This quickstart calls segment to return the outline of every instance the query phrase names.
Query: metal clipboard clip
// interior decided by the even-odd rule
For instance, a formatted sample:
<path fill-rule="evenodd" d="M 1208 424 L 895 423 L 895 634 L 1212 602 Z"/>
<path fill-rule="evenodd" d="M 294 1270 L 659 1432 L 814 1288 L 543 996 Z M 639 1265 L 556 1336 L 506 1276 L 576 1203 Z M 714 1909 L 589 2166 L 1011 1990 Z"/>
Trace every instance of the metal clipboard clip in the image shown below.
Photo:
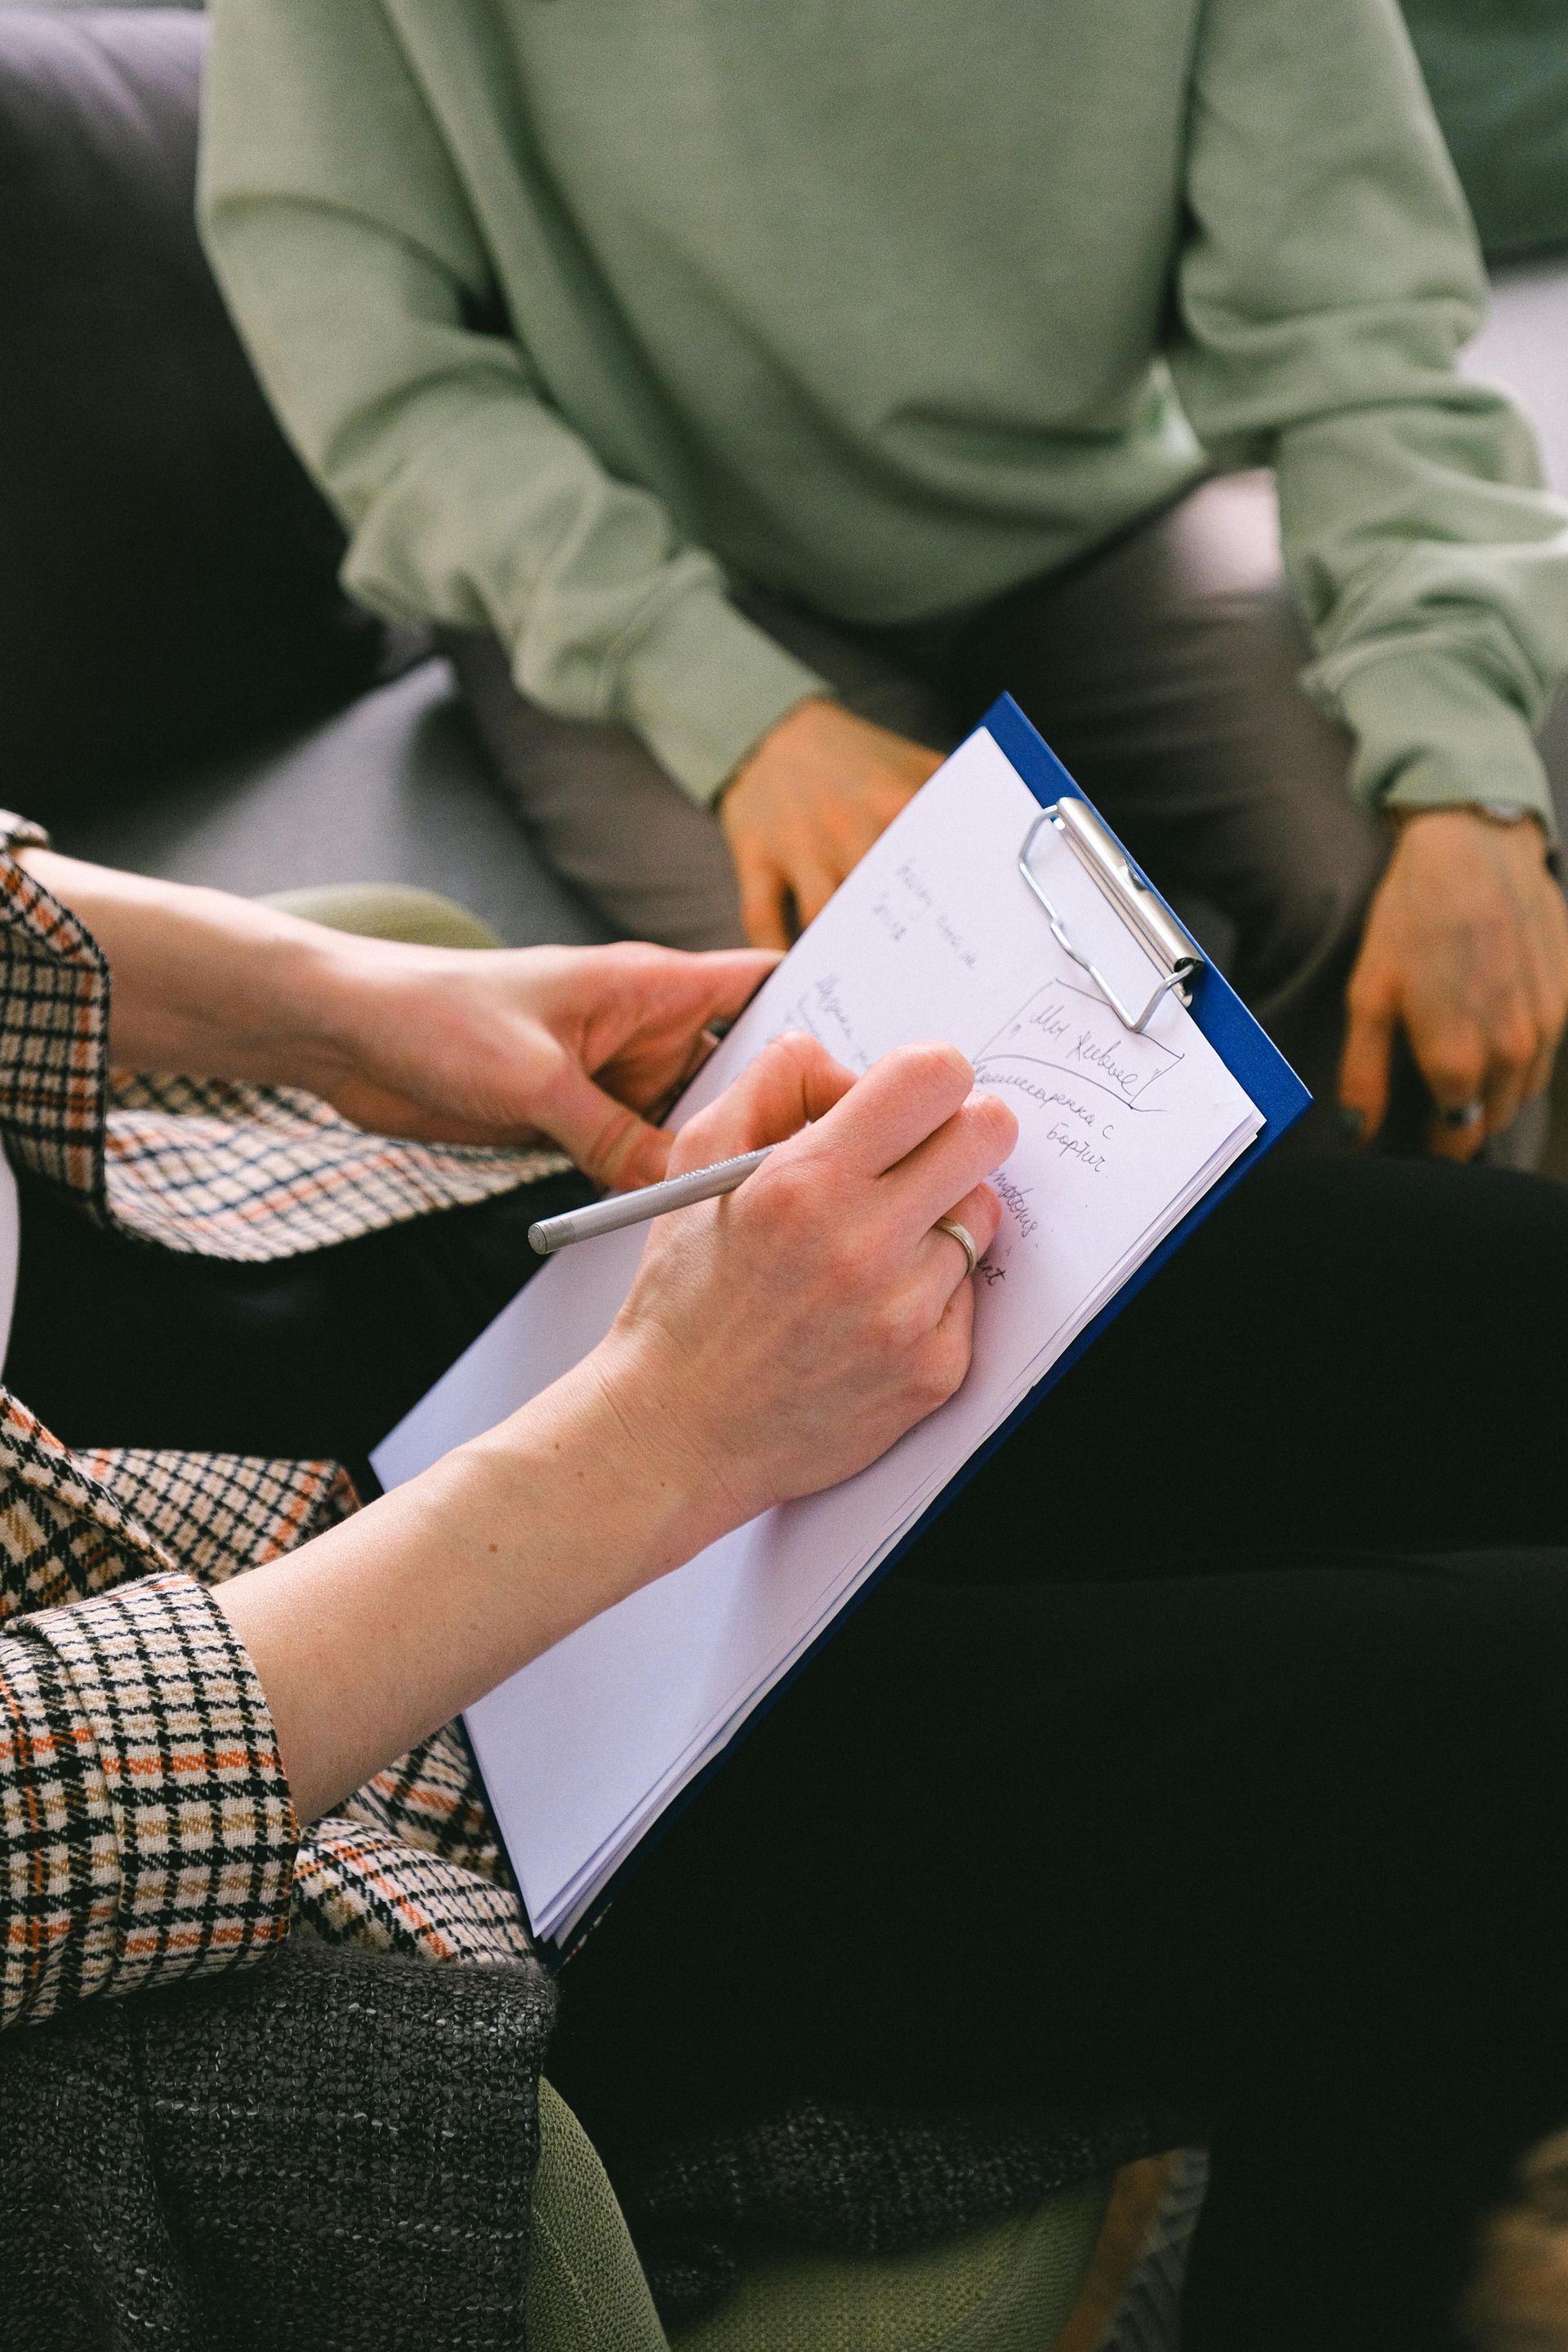
<path fill-rule="evenodd" d="M 1019 870 L 1048 917 L 1052 934 L 1064 951 L 1088 973 L 1126 1029 L 1141 1034 L 1167 993 L 1190 1007 L 1194 979 L 1206 966 L 1202 951 L 1135 873 L 1123 851 L 1083 799 L 1066 796 L 1043 809 L 1026 835 L 1018 857 Z M 1033 870 L 1029 857 L 1039 834 L 1047 824 L 1060 835 L 1163 976 L 1140 1014 L 1127 1007 L 1103 972 L 1072 940 L 1058 910 Z"/>

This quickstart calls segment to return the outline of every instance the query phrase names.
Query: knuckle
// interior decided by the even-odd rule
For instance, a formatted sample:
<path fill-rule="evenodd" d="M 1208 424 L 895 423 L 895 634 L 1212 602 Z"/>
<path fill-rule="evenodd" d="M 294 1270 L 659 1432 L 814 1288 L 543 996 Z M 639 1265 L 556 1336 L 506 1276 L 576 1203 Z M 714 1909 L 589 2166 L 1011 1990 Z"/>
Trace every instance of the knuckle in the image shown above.
<path fill-rule="evenodd" d="M 941 1085 L 955 1093 L 961 1103 L 973 1087 L 973 1072 L 971 1064 L 957 1047 L 942 1041 L 912 1045 L 901 1050 L 900 1056 L 909 1076 Z"/>
<path fill-rule="evenodd" d="M 952 1378 L 947 1363 L 931 1351 L 921 1354 L 911 1365 L 905 1390 L 910 1402 L 922 1417 L 941 1407 L 955 1391 L 958 1382 Z"/>
<path fill-rule="evenodd" d="M 802 1165 L 800 1155 L 781 1156 L 774 1154 L 759 1172 L 765 1181 L 759 1184 L 755 1177 L 741 1192 L 738 1200 L 764 1213 L 770 1223 L 793 1234 L 818 1223 L 822 1215 L 822 1192 L 810 1169 Z M 829 1232 L 827 1244 L 834 1236 Z"/>
<path fill-rule="evenodd" d="M 1348 985 L 1346 998 L 1349 1012 L 1354 1021 L 1368 1023 L 1383 1019 L 1388 1011 L 1389 991 L 1385 975 L 1376 966 L 1369 969 L 1364 961 L 1355 970 Z"/>
<path fill-rule="evenodd" d="M 877 1301 L 866 1319 L 878 1352 L 892 1358 L 906 1358 L 920 1346 L 921 1336 L 920 1320 L 910 1302 L 900 1294 L 884 1295 Z"/>
<path fill-rule="evenodd" d="M 630 976 L 645 975 L 661 967 L 669 961 L 669 952 L 650 943 L 638 941 L 620 941 L 609 950 L 624 971 Z"/>
<path fill-rule="evenodd" d="M 1514 1067 L 1526 1066 L 1534 1060 L 1541 1044 L 1541 1034 L 1535 1022 L 1521 1013 L 1508 1018 L 1500 1025 L 1495 1041 L 1497 1056 L 1506 1064 Z"/>
<path fill-rule="evenodd" d="M 826 1053 L 819 1041 L 807 1031 L 791 1030 L 781 1034 L 765 1050 L 773 1058 L 775 1066 L 804 1071 L 815 1066 Z"/>
<path fill-rule="evenodd" d="M 995 1239 L 1002 1221 L 1002 1205 L 999 1196 L 989 1184 L 977 1188 L 967 1215 L 963 1221 L 969 1224 L 979 1253 L 983 1256 Z"/>
<path fill-rule="evenodd" d="M 967 1331 L 938 1334 L 922 1352 L 919 1376 L 921 1399 L 927 1410 L 935 1410 L 948 1401 L 962 1385 L 970 1360 Z"/>
<path fill-rule="evenodd" d="M 875 1270 L 875 1255 L 838 1190 L 813 1180 L 808 1171 L 792 1171 L 782 1214 L 768 1205 L 767 1218 L 798 1271 L 796 1284 L 799 1297 L 821 1301 L 825 1291 L 837 1305 L 851 1304 L 864 1313 Z"/>
<path fill-rule="evenodd" d="M 1019 1132 L 1018 1119 L 1011 1108 L 995 1096 L 983 1093 L 973 1096 L 971 1114 L 978 1131 L 978 1138 L 991 1156 L 988 1165 L 997 1165 L 1016 1149 Z"/>
<path fill-rule="evenodd" d="M 839 1227 L 821 1245 L 822 1268 L 837 1297 L 853 1302 L 866 1298 L 875 1278 L 865 1250 L 855 1235 Z"/>
<path fill-rule="evenodd" d="M 1479 1045 L 1465 1047 L 1449 1042 L 1431 1047 L 1421 1058 L 1428 1084 L 1438 1097 L 1467 1100 L 1475 1095 L 1484 1077 L 1485 1061 Z"/>

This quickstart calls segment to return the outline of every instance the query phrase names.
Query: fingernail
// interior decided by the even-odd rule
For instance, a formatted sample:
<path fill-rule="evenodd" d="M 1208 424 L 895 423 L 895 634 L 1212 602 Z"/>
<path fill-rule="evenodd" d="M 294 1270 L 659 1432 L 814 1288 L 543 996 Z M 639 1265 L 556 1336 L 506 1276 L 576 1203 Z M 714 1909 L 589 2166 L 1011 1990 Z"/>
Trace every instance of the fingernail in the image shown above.
<path fill-rule="evenodd" d="M 1347 1139 L 1352 1142 L 1360 1141 L 1363 1133 L 1365 1124 L 1364 1116 L 1360 1110 L 1349 1106 L 1341 1106 L 1339 1109 L 1339 1120 L 1342 1130 Z"/>

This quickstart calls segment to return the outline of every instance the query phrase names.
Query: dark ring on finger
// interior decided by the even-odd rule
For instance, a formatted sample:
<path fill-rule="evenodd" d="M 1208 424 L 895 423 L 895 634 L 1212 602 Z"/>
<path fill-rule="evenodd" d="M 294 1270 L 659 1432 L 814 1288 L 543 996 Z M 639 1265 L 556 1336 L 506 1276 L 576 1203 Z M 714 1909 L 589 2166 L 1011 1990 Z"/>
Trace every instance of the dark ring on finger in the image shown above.
<path fill-rule="evenodd" d="M 1481 1100 L 1474 1099 L 1460 1107 L 1441 1108 L 1438 1112 L 1439 1122 L 1447 1129 L 1461 1131 L 1469 1129 L 1479 1124 L 1484 1116 L 1484 1106 Z"/>

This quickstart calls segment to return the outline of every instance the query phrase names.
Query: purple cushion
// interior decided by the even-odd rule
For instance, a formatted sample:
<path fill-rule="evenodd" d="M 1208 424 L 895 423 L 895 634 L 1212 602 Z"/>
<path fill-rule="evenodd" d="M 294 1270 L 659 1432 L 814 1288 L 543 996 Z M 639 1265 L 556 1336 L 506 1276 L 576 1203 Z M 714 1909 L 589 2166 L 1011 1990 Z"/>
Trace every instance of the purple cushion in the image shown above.
<path fill-rule="evenodd" d="M 0 793 L 37 815 L 120 797 L 143 775 L 305 719 L 344 700 L 372 677 L 382 654 L 382 630 L 350 606 L 335 583 L 342 535 L 273 423 L 203 258 L 193 223 L 198 91 L 205 27 L 198 15 L 169 9 L 63 15 L 0 11 Z"/>

